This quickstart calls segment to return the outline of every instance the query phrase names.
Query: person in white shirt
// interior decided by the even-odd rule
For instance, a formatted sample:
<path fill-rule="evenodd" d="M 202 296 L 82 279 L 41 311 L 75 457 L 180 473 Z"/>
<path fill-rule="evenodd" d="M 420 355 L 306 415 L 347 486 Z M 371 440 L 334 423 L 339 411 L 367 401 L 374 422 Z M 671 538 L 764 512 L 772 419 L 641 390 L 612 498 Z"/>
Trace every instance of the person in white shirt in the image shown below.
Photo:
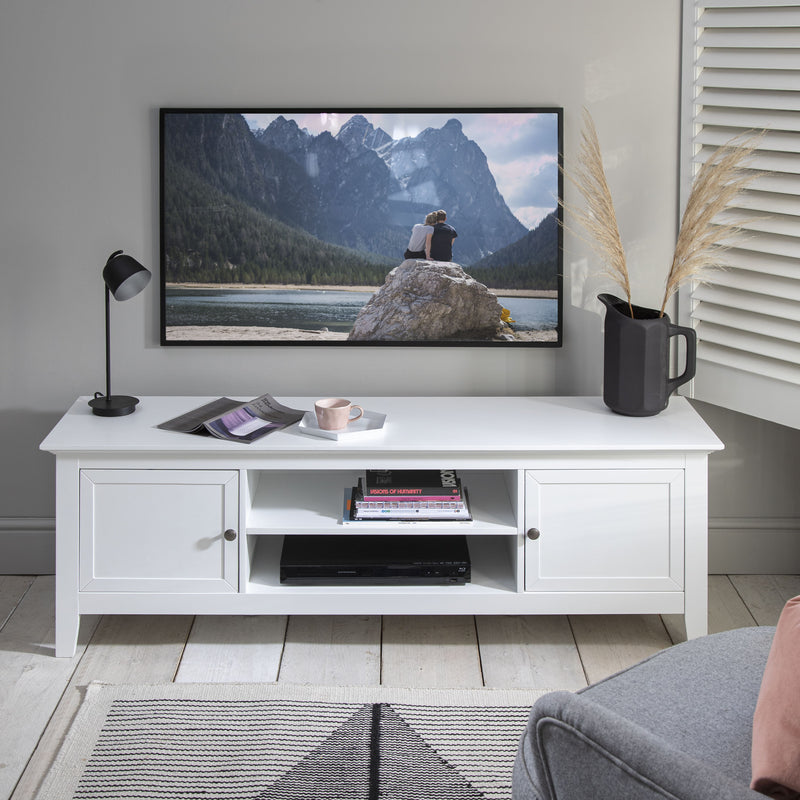
<path fill-rule="evenodd" d="M 426 217 L 424 223 L 418 223 L 413 226 L 410 239 L 406 250 L 404 254 L 404 259 L 430 259 L 430 250 L 431 240 L 434 230 L 433 226 L 437 220 L 437 212 L 431 212 Z"/>

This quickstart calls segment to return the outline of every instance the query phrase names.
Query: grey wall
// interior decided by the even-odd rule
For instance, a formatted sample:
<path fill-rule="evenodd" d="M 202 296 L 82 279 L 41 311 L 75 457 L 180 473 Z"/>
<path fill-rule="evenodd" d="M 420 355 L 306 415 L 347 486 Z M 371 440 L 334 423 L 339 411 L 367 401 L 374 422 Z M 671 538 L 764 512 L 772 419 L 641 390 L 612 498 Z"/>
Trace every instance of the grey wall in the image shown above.
<path fill-rule="evenodd" d="M 3 477 L 0 483 L 0 533 L 33 553 L 35 535 L 46 530 L 54 512 L 53 457 L 37 452 L 38 442 L 76 396 L 103 389 L 103 311 L 100 272 L 109 252 L 121 248 L 158 270 L 157 113 L 159 106 L 281 105 L 470 106 L 557 105 L 565 108 L 565 151 L 568 168 L 578 143 L 581 107 L 589 107 L 599 128 L 639 304 L 657 304 L 674 240 L 676 215 L 680 13 L 676 0 L 560 0 L 555 4 L 528 0 L 442 0 L 438 3 L 354 0 L 4 0 L 0 8 L 0 349 L 0 425 Z M 139 394 L 379 394 L 594 394 L 600 392 L 600 315 L 593 259 L 585 245 L 568 230 L 565 240 L 565 346 L 560 350 L 513 351 L 449 349 L 445 370 L 439 349 L 162 348 L 158 344 L 158 282 L 134 301 L 112 308 L 115 391 Z M 713 407 L 702 407 L 709 420 L 731 430 L 749 459 L 797 468 L 797 462 L 773 444 L 795 433 L 764 433 L 764 427 L 738 415 L 735 424 Z M 763 498 L 744 475 L 726 468 L 724 486 L 739 486 L 734 505 L 712 479 L 712 514 L 751 519 L 765 515 Z M 770 513 L 786 522 L 800 516 L 791 490 L 769 491 Z"/>

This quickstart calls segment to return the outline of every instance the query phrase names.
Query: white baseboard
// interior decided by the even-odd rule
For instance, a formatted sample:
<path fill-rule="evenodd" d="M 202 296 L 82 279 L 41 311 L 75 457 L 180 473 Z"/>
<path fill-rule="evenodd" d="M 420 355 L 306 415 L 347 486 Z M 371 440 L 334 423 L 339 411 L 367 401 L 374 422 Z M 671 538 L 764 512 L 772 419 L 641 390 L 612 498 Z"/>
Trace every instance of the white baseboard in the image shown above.
<path fill-rule="evenodd" d="M 800 518 L 738 518 L 712 517 L 709 521 L 709 574 L 800 574 Z M 0 518 L 0 574 L 53 574 L 55 569 L 55 520 L 51 518 Z"/>
<path fill-rule="evenodd" d="M 0 518 L 0 574 L 27 574 L 32 575 L 53 574 L 55 570 L 55 520 L 51 518 Z"/>
<path fill-rule="evenodd" d="M 709 522 L 709 574 L 800 574 L 800 518 L 770 518 L 710 517 Z"/>

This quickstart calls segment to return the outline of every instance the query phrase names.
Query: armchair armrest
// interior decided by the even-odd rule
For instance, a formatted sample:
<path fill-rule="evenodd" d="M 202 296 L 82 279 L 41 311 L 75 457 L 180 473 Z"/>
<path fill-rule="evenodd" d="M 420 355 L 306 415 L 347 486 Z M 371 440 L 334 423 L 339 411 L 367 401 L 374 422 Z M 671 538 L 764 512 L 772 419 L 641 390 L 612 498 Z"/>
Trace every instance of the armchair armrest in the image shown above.
<path fill-rule="evenodd" d="M 681 800 L 765 800 L 762 796 L 686 752 L 682 752 L 660 737 L 589 699 L 569 692 L 553 692 L 539 699 L 534 706 L 520 747 L 515 766 L 514 785 L 514 800 L 569 800 L 586 797 L 595 800 L 654 800 L 658 798 L 677 798 Z"/>

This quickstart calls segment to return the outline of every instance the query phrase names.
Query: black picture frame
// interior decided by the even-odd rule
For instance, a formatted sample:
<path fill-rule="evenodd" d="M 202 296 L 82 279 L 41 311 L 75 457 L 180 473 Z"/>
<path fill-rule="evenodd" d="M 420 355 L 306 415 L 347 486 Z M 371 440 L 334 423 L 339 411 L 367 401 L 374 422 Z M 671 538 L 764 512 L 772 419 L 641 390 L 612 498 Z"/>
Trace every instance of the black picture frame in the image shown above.
<path fill-rule="evenodd" d="M 558 347 L 562 344 L 563 301 L 562 200 L 563 109 L 556 107 L 518 108 L 384 109 L 258 108 L 159 108 L 161 302 L 161 345 L 405 346 Z M 412 226 L 442 208 L 458 236 L 452 240 L 453 262 L 405 261 Z M 365 326 L 365 303 L 382 303 L 394 320 Z M 426 296 L 413 281 L 431 282 L 433 274 L 447 295 Z M 482 327 L 468 330 L 462 317 L 473 307 Z M 387 295 L 387 275 L 402 264 L 392 275 L 393 289 L 403 275 L 401 295 Z M 477 294 L 462 297 L 465 286 Z"/>

